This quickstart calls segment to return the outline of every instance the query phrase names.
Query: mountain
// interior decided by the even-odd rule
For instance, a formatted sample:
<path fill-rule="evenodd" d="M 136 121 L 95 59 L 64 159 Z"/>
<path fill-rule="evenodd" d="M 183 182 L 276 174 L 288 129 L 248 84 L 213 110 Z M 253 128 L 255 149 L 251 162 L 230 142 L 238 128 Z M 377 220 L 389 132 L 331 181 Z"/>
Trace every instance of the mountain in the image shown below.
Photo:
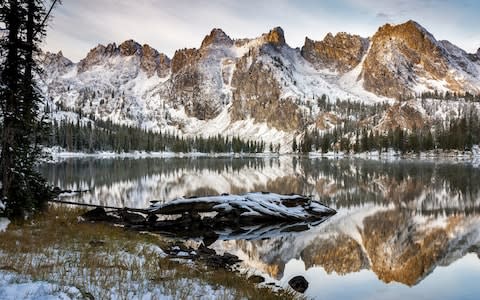
<path fill-rule="evenodd" d="M 479 94 L 480 90 L 480 50 L 475 54 L 469 54 L 447 41 L 438 41 L 420 25 L 412 21 L 397 25 L 383 25 L 370 39 L 345 33 L 329 34 L 321 41 L 313 41 L 307 37 L 301 50 L 292 48 L 287 44 L 282 28 L 277 27 L 259 37 L 251 39 L 233 39 L 220 29 L 213 29 L 204 39 L 199 48 L 177 50 L 171 59 L 148 45 L 141 45 L 131 39 L 119 44 L 97 45 L 77 64 L 59 54 L 44 53 L 41 58 L 45 70 L 42 87 L 56 120 L 80 118 L 110 120 L 115 123 L 183 134 L 209 136 L 219 134 L 282 144 L 282 152 L 290 151 L 293 138 L 301 139 L 306 129 L 327 131 L 355 120 L 372 130 L 379 119 L 385 119 L 392 110 L 384 109 L 368 116 L 359 111 L 353 116 L 350 108 L 338 109 L 342 103 L 350 107 L 354 102 L 370 107 L 382 104 L 390 106 L 400 99 L 412 99 L 421 93 Z M 431 102 L 420 105 L 416 101 L 409 104 L 413 114 L 419 114 L 423 124 L 430 124 L 443 115 L 433 118 L 425 105 L 432 107 Z M 458 108 L 453 103 L 445 107 L 445 113 Z M 388 130 L 390 122 L 384 122 L 380 130 Z"/>

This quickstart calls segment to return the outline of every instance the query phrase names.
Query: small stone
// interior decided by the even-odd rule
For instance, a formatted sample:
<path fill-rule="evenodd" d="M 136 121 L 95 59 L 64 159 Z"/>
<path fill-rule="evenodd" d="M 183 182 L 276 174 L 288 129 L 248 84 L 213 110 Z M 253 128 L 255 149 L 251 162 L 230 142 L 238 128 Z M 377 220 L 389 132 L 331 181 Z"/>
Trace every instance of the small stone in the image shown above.
<path fill-rule="evenodd" d="M 263 276 L 257 275 L 253 275 L 248 278 L 249 283 L 250 282 L 256 284 L 262 283 L 266 280 L 265 279 Z"/>
<path fill-rule="evenodd" d="M 89 240 L 89 245 L 93 247 L 97 247 L 104 246 L 105 244 L 105 242 L 101 240 L 91 240 L 90 242 Z"/>
<path fill-rule="evenodd" d="M 136 213 L 132 213 L 127 211 L 121 211 L 119 214 L 119 215 L 125 223 L 127 223 L 133 225 L 137 225 L 142 224 L 145 222 L 145 218 L 141 215 Z"/>
<path fill-rule="evenodd" d="M 294 276 L 288 283 L 291 288 L 298 292 L 303 293 L 306 291 L 309 285 L 308 281 L 302 276 Z"/>
<path fill-rule="evenodd" d="M 108 218 L 105 209 L 101 208 L 102 207 L 98 207 L 85 213 L 82 216 L 85 220 L 90 221 L 106 221 Z"/>

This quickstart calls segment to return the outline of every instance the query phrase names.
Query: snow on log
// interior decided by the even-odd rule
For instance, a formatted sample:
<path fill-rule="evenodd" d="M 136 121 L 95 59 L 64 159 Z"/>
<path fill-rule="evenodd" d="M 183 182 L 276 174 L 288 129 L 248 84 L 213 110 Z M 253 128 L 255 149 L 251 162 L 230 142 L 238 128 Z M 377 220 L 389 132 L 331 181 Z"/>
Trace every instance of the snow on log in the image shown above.
<path fill-rule="evenodd" d="M 209 212 L 216 212 L 220 215 L 235 216 L 240 219 L 258 220 L 262 219 L 299 221 L 314 220 L 325 216 L 334 215 L 336 211 L 308 197 L 301 195 L 284 195 L 272 193 L 259 192 L 236 195 L 227 195 L 211 196 L 188 198 L 179 198 L 163 204 L 156 203 L 149 208 L 150 214 L 174 215 L 188 213 L 193 214 Z"/>

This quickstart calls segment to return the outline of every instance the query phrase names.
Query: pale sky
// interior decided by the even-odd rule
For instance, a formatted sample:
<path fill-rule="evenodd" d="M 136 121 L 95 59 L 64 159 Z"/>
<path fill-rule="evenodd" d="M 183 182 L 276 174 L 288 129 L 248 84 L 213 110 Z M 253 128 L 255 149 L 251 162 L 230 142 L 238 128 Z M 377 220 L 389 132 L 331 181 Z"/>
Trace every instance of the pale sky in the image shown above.
<path fill-rule="evenodd" d="M 302 47 L 306 36 L 315 40 L 322 40 L 328 32 L 336 33 L 342 31 L 367 37 L 372 36 L 380 26 L 386 23 L 402 23 L 412 18 L 428 30 L 439 40 L 446 39 L 469 52 L 475 52 L 480 46 L 480 1 L 471 0 L 316 0 L 295 1 L 291 0 L 195 0 L 64 0 L 53 12 L 53 18 L 50 23 L 44 49 L 54 52 L 61 50 L 65 56 L 75 61 L 85 57 L 89 50 L 100 43 L 105 44 L 112 42 L 120 43 L 128 39 L 133 39 L 142 44 L 146 43 L 171 57 L 177 49 L 199 47 L 204 37 L 214 28 L 222 28 L 231 38 L 251 38 L 256 37 L 276 26 L 283 27 L 288 45 L 294 47 Z"/>

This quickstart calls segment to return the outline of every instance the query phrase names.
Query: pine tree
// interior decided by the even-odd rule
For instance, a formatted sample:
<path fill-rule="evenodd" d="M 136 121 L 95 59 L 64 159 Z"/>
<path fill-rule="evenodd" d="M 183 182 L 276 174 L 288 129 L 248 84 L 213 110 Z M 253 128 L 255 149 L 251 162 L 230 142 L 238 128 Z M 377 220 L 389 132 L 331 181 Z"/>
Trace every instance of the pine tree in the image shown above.
<path fill-rule="evenodd" d="M 32 211 L 41 208 L 50 195 L 48 187 L 45 181 L 34 168 L 40 154 L 39 144 L 45 131 L 45 124 L 39 120 L 39 105 L 42 101 L 34 79 L 34 73 L 39 69 L 34 59 L 39 50 L 38 46 L 45 34 L 45 21 L 47 17 L 43 3 L 39 0 L 7 0 L 0 3 L 0 24 L 4 24 L 7 33 L 0 38 L 0 53 L 5 59 L 0 67 L 0 108 L 2 115 L 2 131 L 1 135 L 2 149 L 0 161 L 2 188 L 2 197 L 6 205 L 6 214 L 12 216 L 23 216 Z"/>

